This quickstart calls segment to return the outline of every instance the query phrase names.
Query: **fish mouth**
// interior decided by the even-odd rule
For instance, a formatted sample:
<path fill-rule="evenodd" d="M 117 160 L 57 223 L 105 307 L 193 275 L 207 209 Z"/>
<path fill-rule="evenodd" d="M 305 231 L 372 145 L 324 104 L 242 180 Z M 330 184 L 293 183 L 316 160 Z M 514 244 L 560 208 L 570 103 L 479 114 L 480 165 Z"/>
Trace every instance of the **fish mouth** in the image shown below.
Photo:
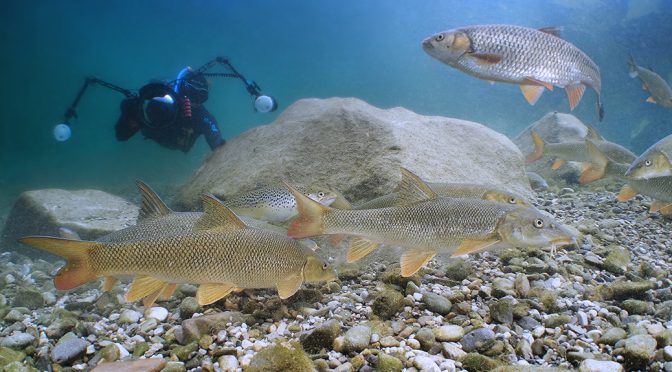
<path fill-rule="evenodd" d="M 433 50 L 434 48 L 434 47 L 431 42 L 431 38 L 426 38 L 428 39 L 423 40 L 422 44 L 422 48 L 425 50 Z"/>
<path fill-rule="evenodd" d="M 572 235 L 573 236 L 567 237 L 557 238 L 550 241 L 550 245 L 554 246 L 555 247 L 559 247 L 569 245 L 573 245 L 577 244 L 577 239 L 576 237 Z"/>

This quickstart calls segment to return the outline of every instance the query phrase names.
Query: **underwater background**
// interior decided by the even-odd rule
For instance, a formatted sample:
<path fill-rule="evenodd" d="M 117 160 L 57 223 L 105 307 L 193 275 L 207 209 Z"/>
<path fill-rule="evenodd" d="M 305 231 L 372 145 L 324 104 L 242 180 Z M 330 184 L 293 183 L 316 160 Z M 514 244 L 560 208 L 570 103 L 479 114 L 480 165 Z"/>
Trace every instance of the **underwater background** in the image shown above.
<path fill-rule="evenodd" d="M 546 93 L 535 106 L 528 106 L 515 85 L 486 83 L 438 63 L 421 50 L 420 41 L 432 33 L 464 25 L 484 23 L 508 23 L 532 27 L 563 26 L 563 37 L 584 51 L 601 67 L 606 118 L 597 127 L 604 136 L 639 153 L 670 132 L 669 110 L 649 103 L 637 81 L 627 76 L 627 55 L 632 54 L 640 65 L 651 68 L 670 82 L 672 78 L 672 4 L 667 0 L 573 1 L 341 1 L 337 2 L 287 1 L 198 1 L 188 2 L 163 0 L 135 2 L 46 1 L 5 3 L 0 24 L 4 58 L 0 62 L 4 90 L 0 90 L 0 213 L 3 217 L 21 191 L 38 188 L 92 188 L 115 192 L 133 189 L 133 180 L 142 179 L 159 189 L 172 188 L 184 182 L 210 152 L 201 138 L 189 154 L 168 150 L 138 135 L 124 143 L 115 141 L 113 127 L 118 117 L 122 95 L 99 86 L 91 87 L 78 107 L 79 118 L 72 122 L 72 139 L 62 143 L 54 141 L 51 128 L 59 122 L 87 76 L 94 76 L 129 89 L 137 89 L 152 79 L 172 80 L 185 65 L 197 67 L 217 56 L 227 56 L 238 70 L 279 101 L 279 110 L 269 114 L 255 113 L 249 96 L 238 80 L 211 78 L 208 108 L 218 120 L 225 139 L 231 138 L 252 127 L 270 122 L 291 103 L 303 97 L 355 96 L 379 107 L 401 106 L 421 114 L 453 117 L 480 122 L 511 137 L 550 110 L 569 111 L 564 91 Z M 589 92 L 573 114 L 587 123 L 596 124 L 594 92 Z"/>

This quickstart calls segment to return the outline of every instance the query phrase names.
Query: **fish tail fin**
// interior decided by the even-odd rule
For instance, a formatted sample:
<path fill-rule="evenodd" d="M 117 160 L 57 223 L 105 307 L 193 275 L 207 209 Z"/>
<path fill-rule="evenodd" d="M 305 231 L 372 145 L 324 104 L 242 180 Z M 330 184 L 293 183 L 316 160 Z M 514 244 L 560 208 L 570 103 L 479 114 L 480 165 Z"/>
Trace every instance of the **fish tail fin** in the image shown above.
<path fill-rule="evenodd" d="M 634 58 L 631 53 L 629 56 L 628 66 L 629 64 L 629 75 L 631 78 L 635 78 L 639 75 L 638 74 L 636 67 L 636 64 L 634 60 Z"/>
<path fill-rule="evenodd" d="M 587 150 L 590 161 L 582 172 L 579 178 L 579 184 L 585 184 L 598 180 L 604 177 L 609 160 L 607 156 L 590 140 L 585 139 Z"/>
<path fill-rule="evenodd" d="M 603 120 L 605 114 L 604 107 L 603 103 L 602 103 L 600 94 L 597 94 L 597 106 L 598 118 L 600 122 Z"/>
<path fill-rule="evenodd" d="M 537 132 L 533 130 L 531 134 L 534 144 L 534 148 L 533 152 L 528 155 L 526 159 L 526 164 L 534 162 L 538 160 L 542 157 L 544 151 L 545 141 L 539 136 Z"/>
<path fill-rule="evenodd" d="M 67 260 L 67 264 L 59 270 L 54 279 L 54 284 L 57 290 L 66 290 L 74 288 L 96 279 L 97 276 L 93 269 L 91 262 L 90 252 L 92 248 L 98 245 L 99 243 L 76 240 L 71 240 L 51 237 L 33 236 L 19 238 L 19 242 L 48 252 L 62 257 Z"/>
<path fill-rule="evenodd" d="M 297 204 L 298 216 L 290 223 L 288 230 L 288 236 L 295 238 L 303 238 L 324 234 L 324 215 L 328 213 L 331 209 L 307 197 L 285 182 L 285 185 L 294 196 Z"/>

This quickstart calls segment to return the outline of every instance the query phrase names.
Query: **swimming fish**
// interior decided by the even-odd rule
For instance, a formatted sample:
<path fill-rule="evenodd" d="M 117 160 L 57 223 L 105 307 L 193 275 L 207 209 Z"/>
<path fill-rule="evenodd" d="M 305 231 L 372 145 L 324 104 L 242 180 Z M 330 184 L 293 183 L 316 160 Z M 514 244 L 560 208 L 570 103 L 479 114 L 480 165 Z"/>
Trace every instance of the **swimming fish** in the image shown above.
<path fill-rule="evenodd" d="M 337 278 L 334 269 L 320 258 L 296 241 L 280 234 L 247 226 L 232 211 L 221 204 L 214 196 L 206 195 L 204 201 L 205 212 L 197 222 L 192 232 L 188 234 L 149 238 L 118 243 L 94 242 L 35 236 L 20 238 L 20 242 L 66 258 L 68 262 L 54 277 L 55 287 L 60 290 L 72 289 L 100 277 L 131 274 L 136 276 L 126 296 L 128 301 L 157 297 L 169 287 L 178 283 L 200 283 L 197 293 L 198 302 L 202 305 L 213 303 L 235 290 L 247 288 L 277 288 L 280 299 L 285 299 L 294 294 L 304 282 L 328 281 Z"/>
<path fill-rule="evenodd" d="M 587 139 L 585 140 L 589 161 L 583 164 L 583 170 L 578 180 L 580 184 L 586 184 L 603 178 L 607 176 L 622 179 L 625 177 L 626 170 L 630 167 L 628 163 L 618 163 L 608 157 L 592 140 Z"/>
<path fill-rule="evenodd" d="M 520 26 L 496 24 L 492 25 L 476 25 L 453 29 L 435 34 L 422 41 L 422 48 L 431 56 L 448 65 L 475 77 L 493 82 L 513 83 L 519 85 L 528 103 L 535 104 L 545 89 L 553 90 L 554 86 L 565 88 L 569 101 L 570 109 L 574 109 L 582 98 L 586 85 L 594 89 L 597 94 L 598 115 L 601 122 L 604 115 L 603 107 L 600 96 L 601 86 L 600 68 L 582 51 L 559 36 L 560 28 L 544 28 L 539 30 Z"/>
<path fill-rule="evenodd" d="M 554 143 L 547 143 L 534 131 L 530 131 L 535 146 L 533 152 L 528 155 L 526 159 L 527 164 L 534 162 L 546 156 L 555 157 L 556 159 L 551 168 L 555 170 L 560 168 L 566 161 L 589 162 L 589 158 L 585 140 L 568 142 Z M 594 144 L 611 159 L 618 163 L 630 163 L 636 158 L 635 154 L 626 148 L 618 144 L 604 140 L 593 140 Z"/>
<path fill-rule="evenodd" d="M 438 196 L 460 198 L 475 198 L 510 204 L 515 204 L 527 206 L 532 205 L 523 197 L 490 185 L 465 183 L 426 183 Z M 356 206 L 355 209 L 372 209 L 396 206 L 400 204 L 400 195 L 396 192 L 392 192 L 363 203 Z M 409 182 L 406 178 L 417 178 L 417 176 L 407 169 L 401 167 L 402 183 Z"/>
<path fill-rule="evenodd" d="M 668 135 L 653 145 L 633 161 L 626 173 L 627 176 L 636 179 L 647 179 L 657 177 L 672 176 L 672 135 Z"/>
<path fill-rule="evenodd" d="M 672 215 L 672 176 L 665 176 L 646 179 L 639 179 L 627 178 L 628 184 L 623 187 L 617 197 L 617 200 L 623 202 L 631 199 L 637 194 L 645 195 L 650 197 L 654 200 L 650 207 L 650 212 L 659 212 L 665 215 Z"/>
<path fill-rule="evenodd" d="M 412 182 L 402 183 L 398 191 L 405 204 L 394 207 L 364 210 L 342 210 L 326 207 L 307 198 L 298 192 L 293 191 L 298 202 L 299 216 L 290 223 L 288 236 L 298 238 L 329 234 L 346 234 L 355 236 L 350 242 L 347 261 L 352 262 L 359 260 L 382 244 L 396 245 L 408 248 L 401 257 L 401 268 L 403 277 L 413 275 L 439 252 L 445 252 L 454 255 L 462 255 L 496 247 L 510 246 L 529 247 L 541 247 L 567 244 L 574 241 L 574 236 L 568 229 L 534 208 L 471 198 L 448 198 L 439 196 L 417 177 Z"/>
<path fill-rule="evenodd" d="M 296 202 L 293 196 L 287 189 L 280 185 L 274 185 L 272 186 L 267 186 L 247 192 L 241 193 L 225 199 L 221 202 L 237 214 L 248 216 L 261 220 L 273 222 L 283 222 L 288 220 L 297 215 Z M 328 206 L 332 204 L 339 196 L 338 194 L 325 188 L 316 186 L 298 186 L 297 189 L 304 195 L 318 202 Z"/>
<path fill-rule="evenodd" d="M 637 78 L 640 80 L 643 89 L 651 94 L 646 100 L 647 102 L 654 103 L 667 108 L 672 108 L 672 89 L 666 81 L 659 75 L 653 71 L 639 66 L 635 63 L 634 59 L 631 55 L 629 61 L 629 74 L 631 78 Z"/>

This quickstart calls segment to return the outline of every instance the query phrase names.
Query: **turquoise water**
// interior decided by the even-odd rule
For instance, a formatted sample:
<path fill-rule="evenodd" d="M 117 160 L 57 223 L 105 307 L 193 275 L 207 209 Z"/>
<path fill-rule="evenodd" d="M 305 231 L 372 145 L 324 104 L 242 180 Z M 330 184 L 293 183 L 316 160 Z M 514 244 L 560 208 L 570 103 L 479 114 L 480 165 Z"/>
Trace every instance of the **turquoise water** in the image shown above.
<path fill-rule="evenodd" d="M 281 107 L 275 114 L 254 113 L 251 100 L 238 80 L 213 79 L 207 108 L 217 117 L 225 138 L 231 138 L 252 127 L 271 122 L 286 106 L 303 97 L 355 96 L 379 107 L 402 106 L 419 113 L 455 117 L 480 122 L 511 136 L 550 110 L 568 111 L 564 91 L 546 92 L 535 106 L 527 106 L 517 86 L 484 82 L 445 66 L 422 52 L 420 40 L 435 32 L 464 25 L 482 23 L 509 23 L 533 27 L 564 26 L 563 37 L 585 51 L 601 67 L 606 118 L 598 127 L 606 137 L 639 153 L 671 131 L 669 110 L 644 102 L 648 95 L 627 74 L 627 54 L 632 53 L 639 64 L 651 68 L 672 81 L 672 7 L 669 1 L 419 1 L 349 1 L 334 2 L 312 1 L 202 1 L 90 2 L 86 1 L 11 3 L 4 6 L 0 22 L 3 50 L 0 122 L 0 205 L 4 211 L 22 190 L 47 187 L 96 188 L 111 191 L 133 188 L 133 180 L 140 178 L 157 187 L 182 184 L 210 151 L 202 138 L 188 154 L 164 149 L 138 135 L 127 142 L 116 142 L 113 129 L 122 96 L 98 86 L 90 90 L 78 107 L 79 119 L 72 122 L 73 136 L 67 143 L 57 143 L 52 136 L 52 126 L 58 123 L 86 76 L 92 75 L 130 89 L 137 89 L 152 79 L 172 79 L 185 64 L 197 67 L 218 55 L 227 56 L 240 71 L 278 99 Z M 596 123 L 594 92 L 588 91 L 574 113 L 586 123 Z"/>

